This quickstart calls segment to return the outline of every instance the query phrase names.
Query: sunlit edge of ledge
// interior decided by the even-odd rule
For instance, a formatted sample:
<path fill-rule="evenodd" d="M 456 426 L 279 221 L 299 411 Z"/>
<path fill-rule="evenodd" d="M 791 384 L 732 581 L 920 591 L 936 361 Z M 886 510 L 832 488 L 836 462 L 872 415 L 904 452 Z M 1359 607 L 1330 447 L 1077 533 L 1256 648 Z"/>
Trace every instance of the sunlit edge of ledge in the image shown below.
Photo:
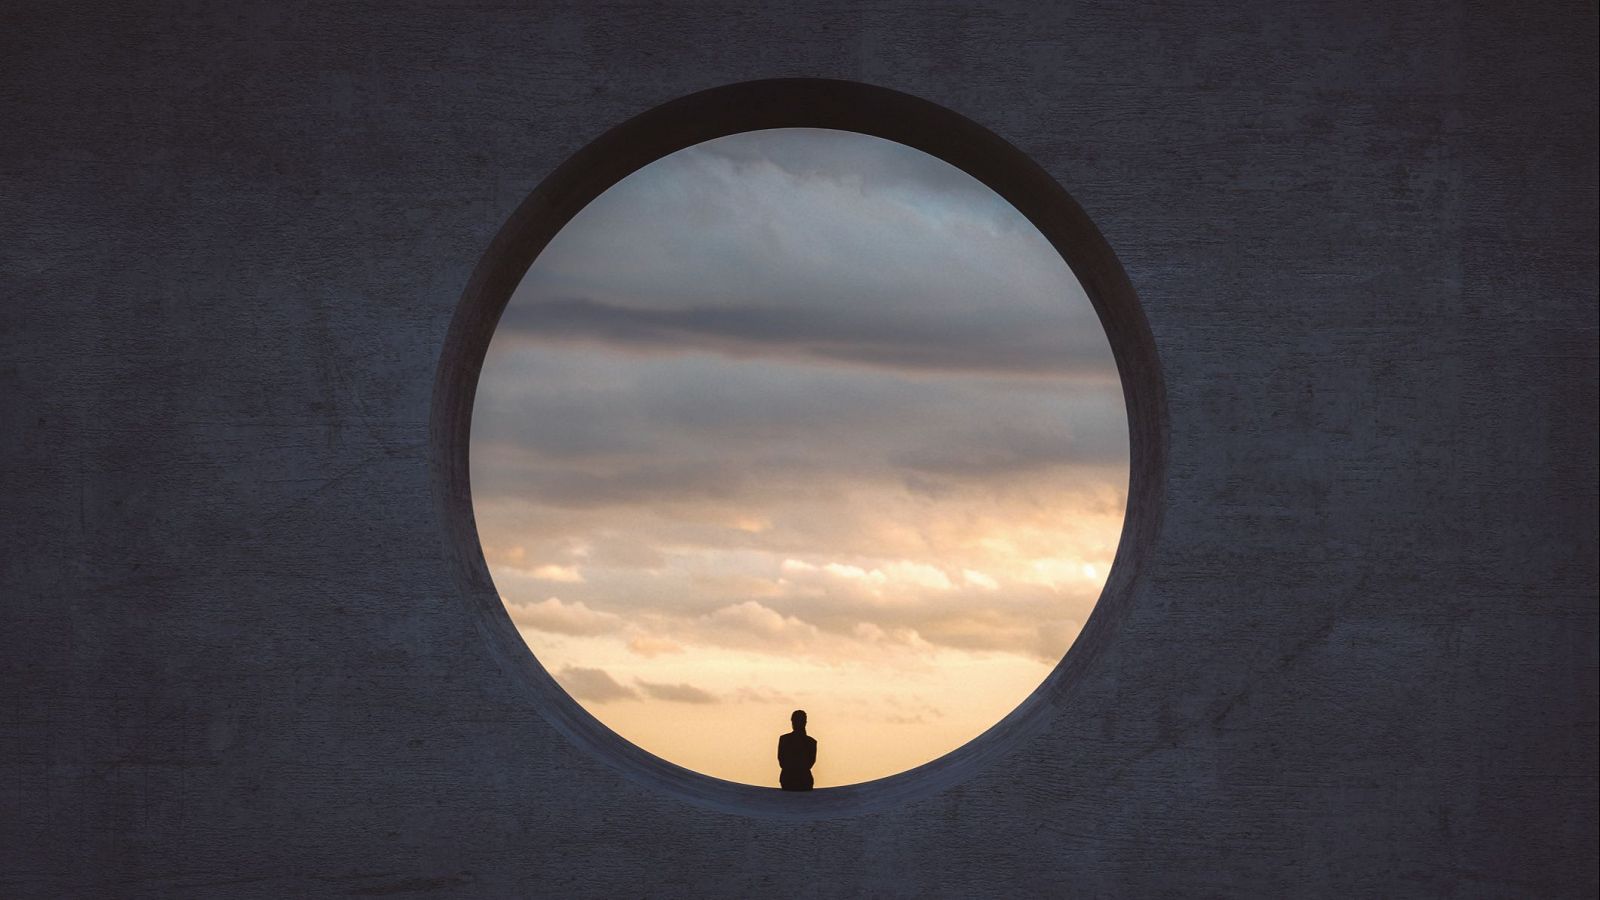
<path fill-rule="evenodd" d="M 497 233 L 469 279 L 447 332 L 435 379 L 430 422 L 430 465 L 448 562 L 490 654 L 545 719 L 562 734 L 633 781 L 710 811 L 768 819 L 813 820 L 873 814 L 940 794 L 970 780 L 1047 728 L 1091 664 L 1114 638 L 1133 600 L 1141 562 L 1158 537 L 1163 504 L 1167 442 L 1165 395 L 1157 351 L 1141 306 L 1114 252 L 1081 208 L 1045 170 L 999 136 L 956 112 L 910 95 L 862 83 L 820 79 L 775 79 L 715 87 L 652 108 L 604 133 L 564 162 L 529 195 Z M 1129 493 L 1118 549 L 1102 593 L 1078 637 L 1051 673 L 1026 699 L 990 729 L 962 746 L 921 766 L 873 781 L 796 793 L 726 781 L 686 769 L 649 753 L 606 727 L 559 686 L 523 641 L 495 590 L 477 537 L 469 479 L 472 404 L 488 345 L 511 294 L 540 251 L 580 209 L 628 174 L 677 150 L 730 134 L 789 127 L 841 129 L 895 141 L 945 160 L 990 187 L 1032 222 L 1066 260 L 1098 313 L 1121 376 L 1129 424 Z"/>

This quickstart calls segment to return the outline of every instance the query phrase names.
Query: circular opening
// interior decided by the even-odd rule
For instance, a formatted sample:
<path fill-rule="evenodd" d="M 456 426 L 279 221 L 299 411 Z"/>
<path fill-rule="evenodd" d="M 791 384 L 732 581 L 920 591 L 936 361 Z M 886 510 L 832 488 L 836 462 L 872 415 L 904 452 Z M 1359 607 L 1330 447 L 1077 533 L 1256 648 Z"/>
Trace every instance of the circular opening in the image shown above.
<path fill-rule="evenodd" d="M 729 86 L 671 102 L 614 129 L 574 156 L 534 191 L 498 235 L 469 282 L 448 336 L 436 386 L 432 435 L 438 492 L 451 554 L 489 645 L 507 667 L 520 671 L 533 703 L 565 734 L 634 778 L 707 806 L 751 814 L 808 817 L 863 812 L 943 789 L 987 766 L 1028 735 L 1049 723 L 1075 679 L 1108 639 L 1128 602 L 1140 552 L 1153 539 L 1158 522 L 1162 438 L 1161 391 L 1155 353 L 1142 314 L 1115 257 L 1079 209 L 1050 177 L 1008 144 L 963 117 L 909 96 L 859 84 L 811 80 L 782 80 Z M 1072 268 L 1099 317 L 1120 373 L 1129 426 L 1129 495 L 1121 542 L 1100 602 L 1067 655 L 1033 693 L 992 729 L 942 757 L 899 775 L 798 796 L 702 776 L 645 752 L 605 727 L 569 696 L 529 654 L 495 591 L 478 538 L 468 483 L 472 404 L 483 362 L 498 319 L 536 256 L 578 212 L 613 185 L 646 165 L 681 149 L 729 135 L 780 128 L 834 129 L 894 141 L 947 162 L 981 182 L 1025 216 Z"/>
<path fill-rule="evenodd" d="M 782 780 L 772 749 L 795 709 L 807 710 L 811 784 L 825 788 L 885 778 L 940 757 L 984 732 L 1034 691 L 1065 653 L 1098 599 L 1122 526 L 1127 480 L 1126 420 L 1115 365 L 1095 312 L 1064 260 L 1014 207 L 959 169 L 907 146 L 844 130 L 778 129 L 735 134 L 680 150 L 637 170 L 590 203 L 543 249 L 513 293 L 489 349 L 475 399 L 470 468 L 478 533 L 498 591 L 536 658 L 576 700 L 616 733 L 661 758 L 717 778 L 769 787 Z"/>

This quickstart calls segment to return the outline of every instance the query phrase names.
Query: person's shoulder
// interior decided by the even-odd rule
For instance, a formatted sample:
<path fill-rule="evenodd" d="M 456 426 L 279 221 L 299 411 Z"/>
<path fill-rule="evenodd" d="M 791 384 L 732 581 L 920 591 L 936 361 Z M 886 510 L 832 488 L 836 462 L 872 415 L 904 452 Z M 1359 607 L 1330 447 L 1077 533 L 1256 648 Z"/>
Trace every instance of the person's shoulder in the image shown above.
<path fill-rule="evenodd" d="M 813 737 L 808 735 L 804 737 L 808 744 L 814 746 L 817 744 L 817 740 Z"/>

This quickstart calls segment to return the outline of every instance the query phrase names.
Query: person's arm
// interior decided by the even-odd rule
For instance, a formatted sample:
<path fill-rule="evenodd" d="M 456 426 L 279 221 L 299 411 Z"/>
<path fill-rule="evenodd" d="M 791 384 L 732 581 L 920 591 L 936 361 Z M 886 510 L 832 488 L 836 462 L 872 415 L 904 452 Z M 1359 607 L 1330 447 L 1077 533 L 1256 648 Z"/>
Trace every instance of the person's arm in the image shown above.
<path fill-rule="evenodd" d="M 816 760 L 817 750 L 817 740 L 811 739 L 808 743 L 807 754 L 808 758 L 807 765 L 808 769 L 814 766 Z"/>

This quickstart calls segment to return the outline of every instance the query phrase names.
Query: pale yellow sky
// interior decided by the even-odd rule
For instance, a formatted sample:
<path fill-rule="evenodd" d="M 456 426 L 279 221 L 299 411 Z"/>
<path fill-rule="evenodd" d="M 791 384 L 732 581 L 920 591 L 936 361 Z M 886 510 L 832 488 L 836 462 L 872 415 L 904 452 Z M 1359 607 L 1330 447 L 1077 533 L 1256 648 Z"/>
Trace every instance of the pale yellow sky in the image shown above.
<path fill-rule="evenodd" d="M 1035 689 L 1068 648 L 1097 600 L 1121 531 L 1127 484 L 1126 420 L 1105 335 L 1070 271 L 1034 228 L 985 188 L 943 163 L 899 145 L 847 133 L 792 130 L 738 135 L 683 151 L 635 173 L 579 214 L 538 259 L 515 294 L 487 358 L 475 408 L 472 456 L 475 514 L 494 582 L 530 648 L 560 683 L 602 722 L 648 751 L 711 776 L 776 786 L 775 744 L 793 709 L 806 708 L 818 744 L 818 788 L 880 778 L 941 756 L 990 727 Z"/>

